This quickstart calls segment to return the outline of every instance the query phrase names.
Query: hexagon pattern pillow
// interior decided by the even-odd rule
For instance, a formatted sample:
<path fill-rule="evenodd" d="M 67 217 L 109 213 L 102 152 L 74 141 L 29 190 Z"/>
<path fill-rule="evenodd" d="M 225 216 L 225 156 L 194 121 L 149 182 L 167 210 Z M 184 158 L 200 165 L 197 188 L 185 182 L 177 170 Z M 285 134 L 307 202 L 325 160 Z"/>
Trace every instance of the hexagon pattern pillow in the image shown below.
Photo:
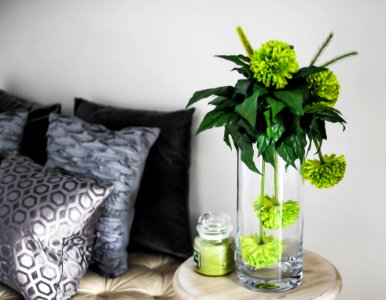
<path fill-rule="evenodd" d="M 113 185 L 105 186 L 97 185 L 94 181 L 63 174 L 55 170 L 39 166 L 27 157 L 12 155 L 2 161 L 0 167 L 0 281 L 22 294 L 26 300 L 47 300 L 51 299 L 60 300 L 68 299 L 75 294 L 80 281 L 87 269 L 90 261 L 95 235 L 95 226 L 99 212 L 98 208 L 113 189 Z"/>

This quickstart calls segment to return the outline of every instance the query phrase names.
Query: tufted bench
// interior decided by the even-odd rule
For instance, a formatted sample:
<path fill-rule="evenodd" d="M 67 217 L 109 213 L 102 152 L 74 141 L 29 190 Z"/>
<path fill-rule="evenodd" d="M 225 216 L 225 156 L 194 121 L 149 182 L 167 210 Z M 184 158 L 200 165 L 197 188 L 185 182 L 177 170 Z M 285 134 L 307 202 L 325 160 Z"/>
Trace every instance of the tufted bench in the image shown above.
<path fill-rule="evenodd" d="M 173 276 L 175 271 L 180 264 L 178 261 L 168 256 L 160 254 L 153 254 L 133 252 L 129 254 L 128 264 L 130 268 L 126 273 L 116 278 L 105 278 L 94 272 L 88 271 L 81 282 L 77 294 L 71 300 L 145 300 L 149 299 L 172 300 L 177 300 L 179 299 L 175 293 L 172 284 Z M 21 296 L 6 286 L 0 284 L 0 300 L 23 300 Z"/>

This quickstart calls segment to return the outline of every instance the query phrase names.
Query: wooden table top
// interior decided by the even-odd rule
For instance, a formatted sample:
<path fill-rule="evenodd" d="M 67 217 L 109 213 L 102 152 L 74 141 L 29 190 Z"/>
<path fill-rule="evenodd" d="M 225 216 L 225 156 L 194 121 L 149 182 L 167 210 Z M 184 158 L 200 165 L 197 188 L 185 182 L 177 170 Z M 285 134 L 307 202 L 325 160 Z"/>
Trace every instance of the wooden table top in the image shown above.
<path fill-rule="evenodd" d="M 328 261 L 319 255 L 310 251 L 304 251 L 303 262 L 303 281 L 300 286 L 290 291 L 279 293 L 259 293 L 251 291 L 237 284 L 236 279 L 236 271 L 226 276 L 216 277 L 210 277 L 201 275 L 195 272 L 195 268 L 192 257 L 185 261 L 177 270 L 173 279 L 173 285 L 176 292 L 183 300 L 224 300 L 228 299 L 237 300 L 269 300 L 276 299 L 311 300 L 329 300 L 336 299 L 342 287 L 342 282 L 341 277 L 337 269 Z"/>

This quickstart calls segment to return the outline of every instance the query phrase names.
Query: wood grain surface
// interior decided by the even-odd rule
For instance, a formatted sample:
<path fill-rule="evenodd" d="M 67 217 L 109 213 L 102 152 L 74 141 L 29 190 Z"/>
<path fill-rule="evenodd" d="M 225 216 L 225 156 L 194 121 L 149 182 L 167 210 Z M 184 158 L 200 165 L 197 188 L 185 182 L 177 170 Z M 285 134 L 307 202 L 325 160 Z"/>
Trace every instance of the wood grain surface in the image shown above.
<path fill-rule="evenodd" d="M 311 300 L 317 299 L 320 300 L 329 300 L 336 299 L 342 287 L 342 282 L 341 277 L 337 269 L 328 261 L 319 255 L 309 251 L 305 251 L 303 259 L 304 260 L 303 271 L 303 281 L 300 286 L 288 292 L 276 293 L 259 293 L 251 291 L 237 284 L 236 279 L 236 273 L 234 272 L 226 276 L 218 277 L 208 277 L 196 273 L 192 257 L 185 261 L 177 270 L 174 276 L 173 285 L 176 292 L 182 300 L 225 300 L 229 299 L 236 300 L 269 300 L 276 299 Z"/>

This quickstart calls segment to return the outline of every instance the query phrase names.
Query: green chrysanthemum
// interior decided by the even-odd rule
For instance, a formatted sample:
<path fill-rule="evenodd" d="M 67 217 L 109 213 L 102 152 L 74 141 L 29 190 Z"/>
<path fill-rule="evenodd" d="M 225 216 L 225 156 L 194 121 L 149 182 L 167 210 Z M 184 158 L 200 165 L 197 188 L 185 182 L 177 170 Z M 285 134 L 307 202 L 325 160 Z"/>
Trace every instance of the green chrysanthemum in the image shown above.
<path fill-rule="evenodd" d="M 296 54 L 292 47 L 286 43 L 272 40 L 262 45 L 261 49 L 255 50 L 251 58 L 250 65 L 251 70 L 252 70 L 257 81 L 262 82 L 267 87 L 276 86 L 276 89 L 283 88 L 288 84 L 287 79 L 292 79 L 292 74 L 298 72 L 298 64 L 296 60 Z"/>
<path fill-rule="evenodd" d="M 256 215 L 260 218 L 264 227 L 268 229 L 275 230 L 283 228 L 286 228 L 292 224 L 298 219 L 300 208 L 299 202 L 296 202 L 292 200 L 287 201 L 282 204 L 283 205 L 277 204 L 275 206 L 273 197 L 265 195 L 263 205 L 262 205 L 260 196 L 257 198 L 253 204 Z"/>
<path fill-rule="evenodd" d="M 329 188 L 335 185 L 340 182 L 343 178 L 345 173 L 346 165 L 345 159 L 343 155 L 336 157 L 335 153 L 330 155 L 323 155 L 323 162 L 317 159 L 313 160 L 306 160 L 303 169 L 303 178 L 309 181 L 310 183 L 318 188 Z"/>
<path fill-rule="evenodd" d="M 338 99 L 340 87 L 338 80 L 334 73 L 330 70 L 326 70 L 307 76 L 306 79 L 309 85 L 311 95 L 317 96 L 320 98 L 322 98 L 320 102 L 331 107 L 334 106 Z"/>
<path fill-rule="evenodd" d="M 258 234 L 252 234 L 248 236 L 241 236 L 240 240 L 241 246 L 241 255 L 243 260 L 249 265 L 258 269 L 273 265 L 277 263 L 280 260 L 284 246 L 284 242 L 280 238 L 276 238 L 273 236 L 265 236 L 263 239 L 263 243 L 260 243 L 260 239 Z"/>

